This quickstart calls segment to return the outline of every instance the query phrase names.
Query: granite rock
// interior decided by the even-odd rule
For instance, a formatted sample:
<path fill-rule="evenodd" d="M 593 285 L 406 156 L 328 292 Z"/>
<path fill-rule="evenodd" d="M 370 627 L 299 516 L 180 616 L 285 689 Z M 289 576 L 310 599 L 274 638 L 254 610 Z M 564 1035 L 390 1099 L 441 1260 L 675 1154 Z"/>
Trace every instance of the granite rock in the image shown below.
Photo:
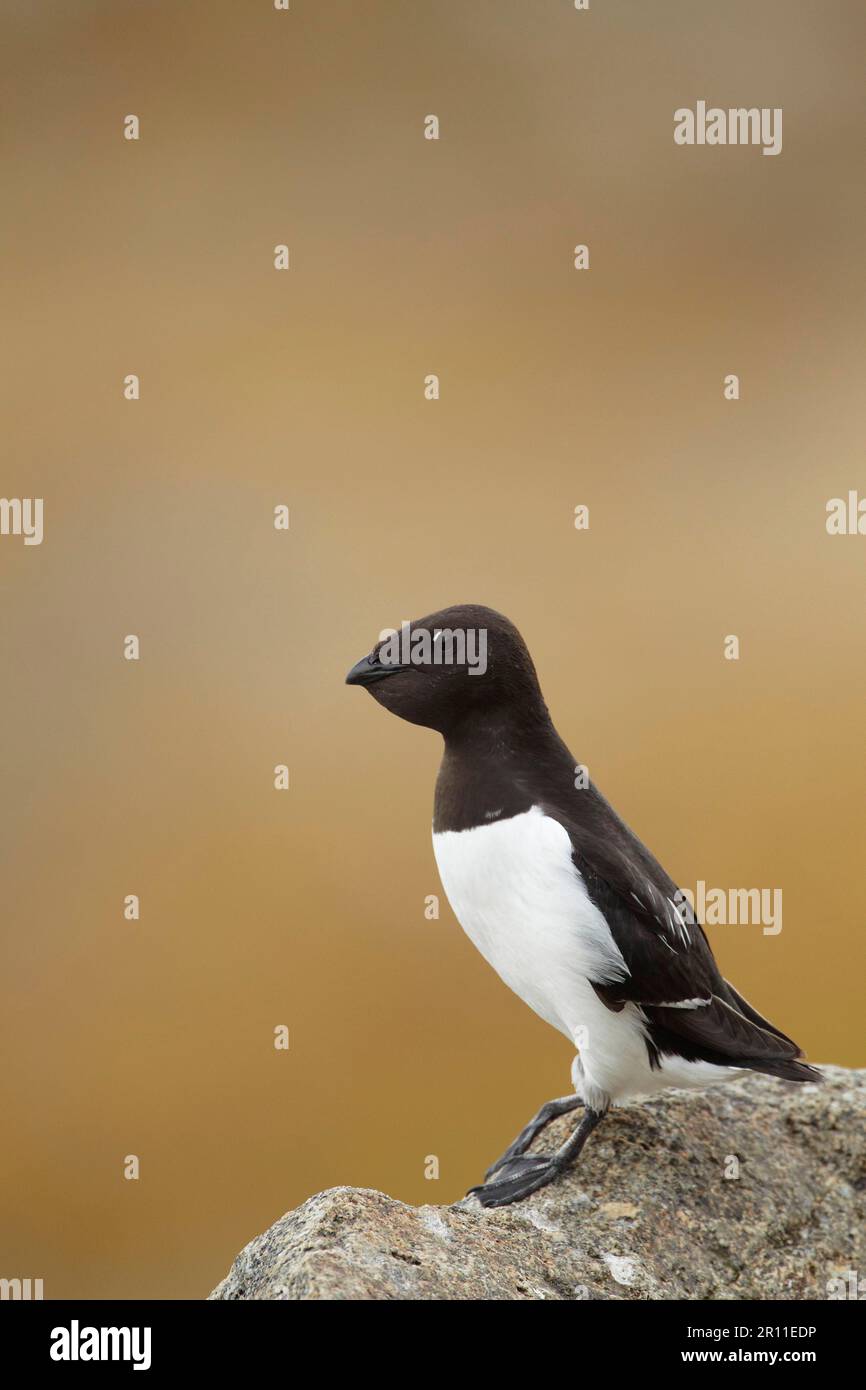
<path fill-rule="evenodd" d="M 864 1220 L 866 1197 L 866 1072 L 826 1066 L 824 1085 L 798 1085 L 749 1074 L 726 1086 L 702 1092 L 670 1092 L 614 1110 L 589 1142 L 578 1164 L 554 1184 L 508 1209 L 483 1210 L 474 1198 L 449 1206 L 409 1206 L 377 1191 L 342 1187 L 318 1193 L 246 1245 L 210 1298 L 227 1300 L 702 1299 L 822 1300 L 840 1293 L 858 1273 L 866 1292 Z M 552 1123 L 533 1148 L 546 1150 L 568 1133 L 569 1117 Z"/>

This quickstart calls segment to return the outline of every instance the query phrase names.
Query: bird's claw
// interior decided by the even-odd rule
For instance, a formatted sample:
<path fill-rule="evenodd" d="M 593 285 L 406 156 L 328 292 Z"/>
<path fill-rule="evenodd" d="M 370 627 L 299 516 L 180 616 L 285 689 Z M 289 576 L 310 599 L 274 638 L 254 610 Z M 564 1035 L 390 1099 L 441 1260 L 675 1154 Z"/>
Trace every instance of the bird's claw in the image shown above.
<path fill-rule="evenodd" d="M 554 1156 L 542 1154 L 526 1154 L 509 1157 L 506 1153 L 488 1173 L 488 1179 L 484 1184 L 471 1188 L 468 1195 L 474 1195 L 484 1207 L 495 1207 L 504 1206 L 527 1197 L 552 1181 L 562 1169 Z M 495 1180 L 491 1181 L 489 1175 L 496 1172 Z"/>

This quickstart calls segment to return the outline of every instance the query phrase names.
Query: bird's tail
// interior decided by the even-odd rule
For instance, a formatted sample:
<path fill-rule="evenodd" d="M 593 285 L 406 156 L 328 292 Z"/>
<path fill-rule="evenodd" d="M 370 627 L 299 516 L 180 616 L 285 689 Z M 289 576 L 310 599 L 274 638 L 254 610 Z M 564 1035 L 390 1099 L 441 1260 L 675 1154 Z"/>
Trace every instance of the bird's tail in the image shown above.
<path fill-rule="evenodd" d="M 783 1079 L 799 1082 L 823 1082 L 823 1075 L 818 1069 L 799 1059 L 801 1051 L 795 1042 L 761 1015 L 726 979 L 724 983 L 730 996 L 730 1000 L 741 1014 L 763 1031 L 774 1036 L 787 1046 L 789 1056 L 780 1058 L 757 1057 L 736 1062 L 732 1064 Z"/>
<path fill-rule="evenodd" d="M 754 1071 L 789 1081 L 819 1083 L 824 1081 L 823 1074 L 816 1068 L 805 1062 L 794 1059 L 778 1059 L 756 1058 L 754 1059 L 732 1059 L 728 1064 L 735 1067 Z"/>
<path fill-rule="evenodd" d="M 670 1051 L 693 1060 L 704 1060 L 716 1065 L 754 1071 L 779 1078 L 800 1082 L 814 1082 L 822 1079 L 818 1071 L 803 1061 L 801 1048 L 784 1033 L 766 1020 L 726 982 L 721 982 L 720 991 L 698 1007 L 687 1009 L 669 1005 L 644 1006 L 644 1012 L 653 1025 L 653 1038 L 662 1053 Z"/>

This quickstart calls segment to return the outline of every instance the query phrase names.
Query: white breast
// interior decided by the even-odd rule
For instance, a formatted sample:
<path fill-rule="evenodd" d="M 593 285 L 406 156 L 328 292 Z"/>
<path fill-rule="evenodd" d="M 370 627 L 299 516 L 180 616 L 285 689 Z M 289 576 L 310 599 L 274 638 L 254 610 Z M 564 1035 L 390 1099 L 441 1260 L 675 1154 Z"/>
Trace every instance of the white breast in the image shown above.
<path fill-rule="evenodd" d="M 590 1103 L 656 1091 L 665 1086 L 693 1086 L 728 1077 L 732 1069 L 669 1058 L 657 1070 L 650 1070 L 642 1011 L 632 1003 L 613 1013 L 603 1005 L 589 982 L 606 983 L 624 979 L 629 972 L 605 920 L 588 895 L 583 878 L 573 863 L 571 842 L 565 828 L 535 807 L 520 815 L 463 831 L 433 833 L 434 851 L 445 892 L 463 929 L 506 984 L 543 1018 L 575 1043 L 581 1054 L 572 1073 L 575 1087 Z"/>
<path fill-rule="evenodd" d="M 587 980 L 606 982 L 624 978 L 628 971 L 603 917 L 588 896 L 582 877 L 573 863 L 570 838 L 562 826 L 536 807 L 518 816 L 463 831 L 433 833 L 434 851 L 445 892 L 463 929 L 507 985 L 548 1022 L 573 1040 L 603 1008 Z"/>

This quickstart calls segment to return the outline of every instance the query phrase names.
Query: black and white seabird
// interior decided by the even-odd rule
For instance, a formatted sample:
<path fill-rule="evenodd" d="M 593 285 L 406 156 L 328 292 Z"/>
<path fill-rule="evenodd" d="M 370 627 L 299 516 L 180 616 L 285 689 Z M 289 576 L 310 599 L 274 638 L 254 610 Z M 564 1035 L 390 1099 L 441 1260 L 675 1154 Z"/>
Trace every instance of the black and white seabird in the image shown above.
<path fill-rule="evenodd" d="M 397 659 L 393 639 L 385 638 L 347 674 L 347 684 L 366 686 L 378 702 L 396 715 L 444 735 L 444 752 L 435 791 L 433 843 L 441 880 L 455 914 L 471 940 L 510 988 L 579 1049 L 572 1068 L 573 1095 L 547 1102 L 488 1171 L 484 1185 L 471 1189 L 485 1206 L 503 1206 L 542 1188 L 575 1159 L 612 1104 L 669 1087 L 703 1087 L 749 1069 L 791 1081 L 818 1082 L 821 1074 L 803 1062 L 797 1045 L 758 1013 L 721 975 L 703 930 L 666 872 L 591 782 L 576 788 L 576 763 L 551 721 L 528 650 L 516 628 L 498 612 L 476 605 L 459 605 L 410 623 Z M 583 1114 L 572 1135 L 552 1154 L 529 1154 L 529 1144 L 551 1119 L 583 1106 Z M 486 633 L 486 669 L 464 660 L 443 659 L 443 634 Z M 459 642 L 451 642 L 450 655 L 462 655 Z"/>

